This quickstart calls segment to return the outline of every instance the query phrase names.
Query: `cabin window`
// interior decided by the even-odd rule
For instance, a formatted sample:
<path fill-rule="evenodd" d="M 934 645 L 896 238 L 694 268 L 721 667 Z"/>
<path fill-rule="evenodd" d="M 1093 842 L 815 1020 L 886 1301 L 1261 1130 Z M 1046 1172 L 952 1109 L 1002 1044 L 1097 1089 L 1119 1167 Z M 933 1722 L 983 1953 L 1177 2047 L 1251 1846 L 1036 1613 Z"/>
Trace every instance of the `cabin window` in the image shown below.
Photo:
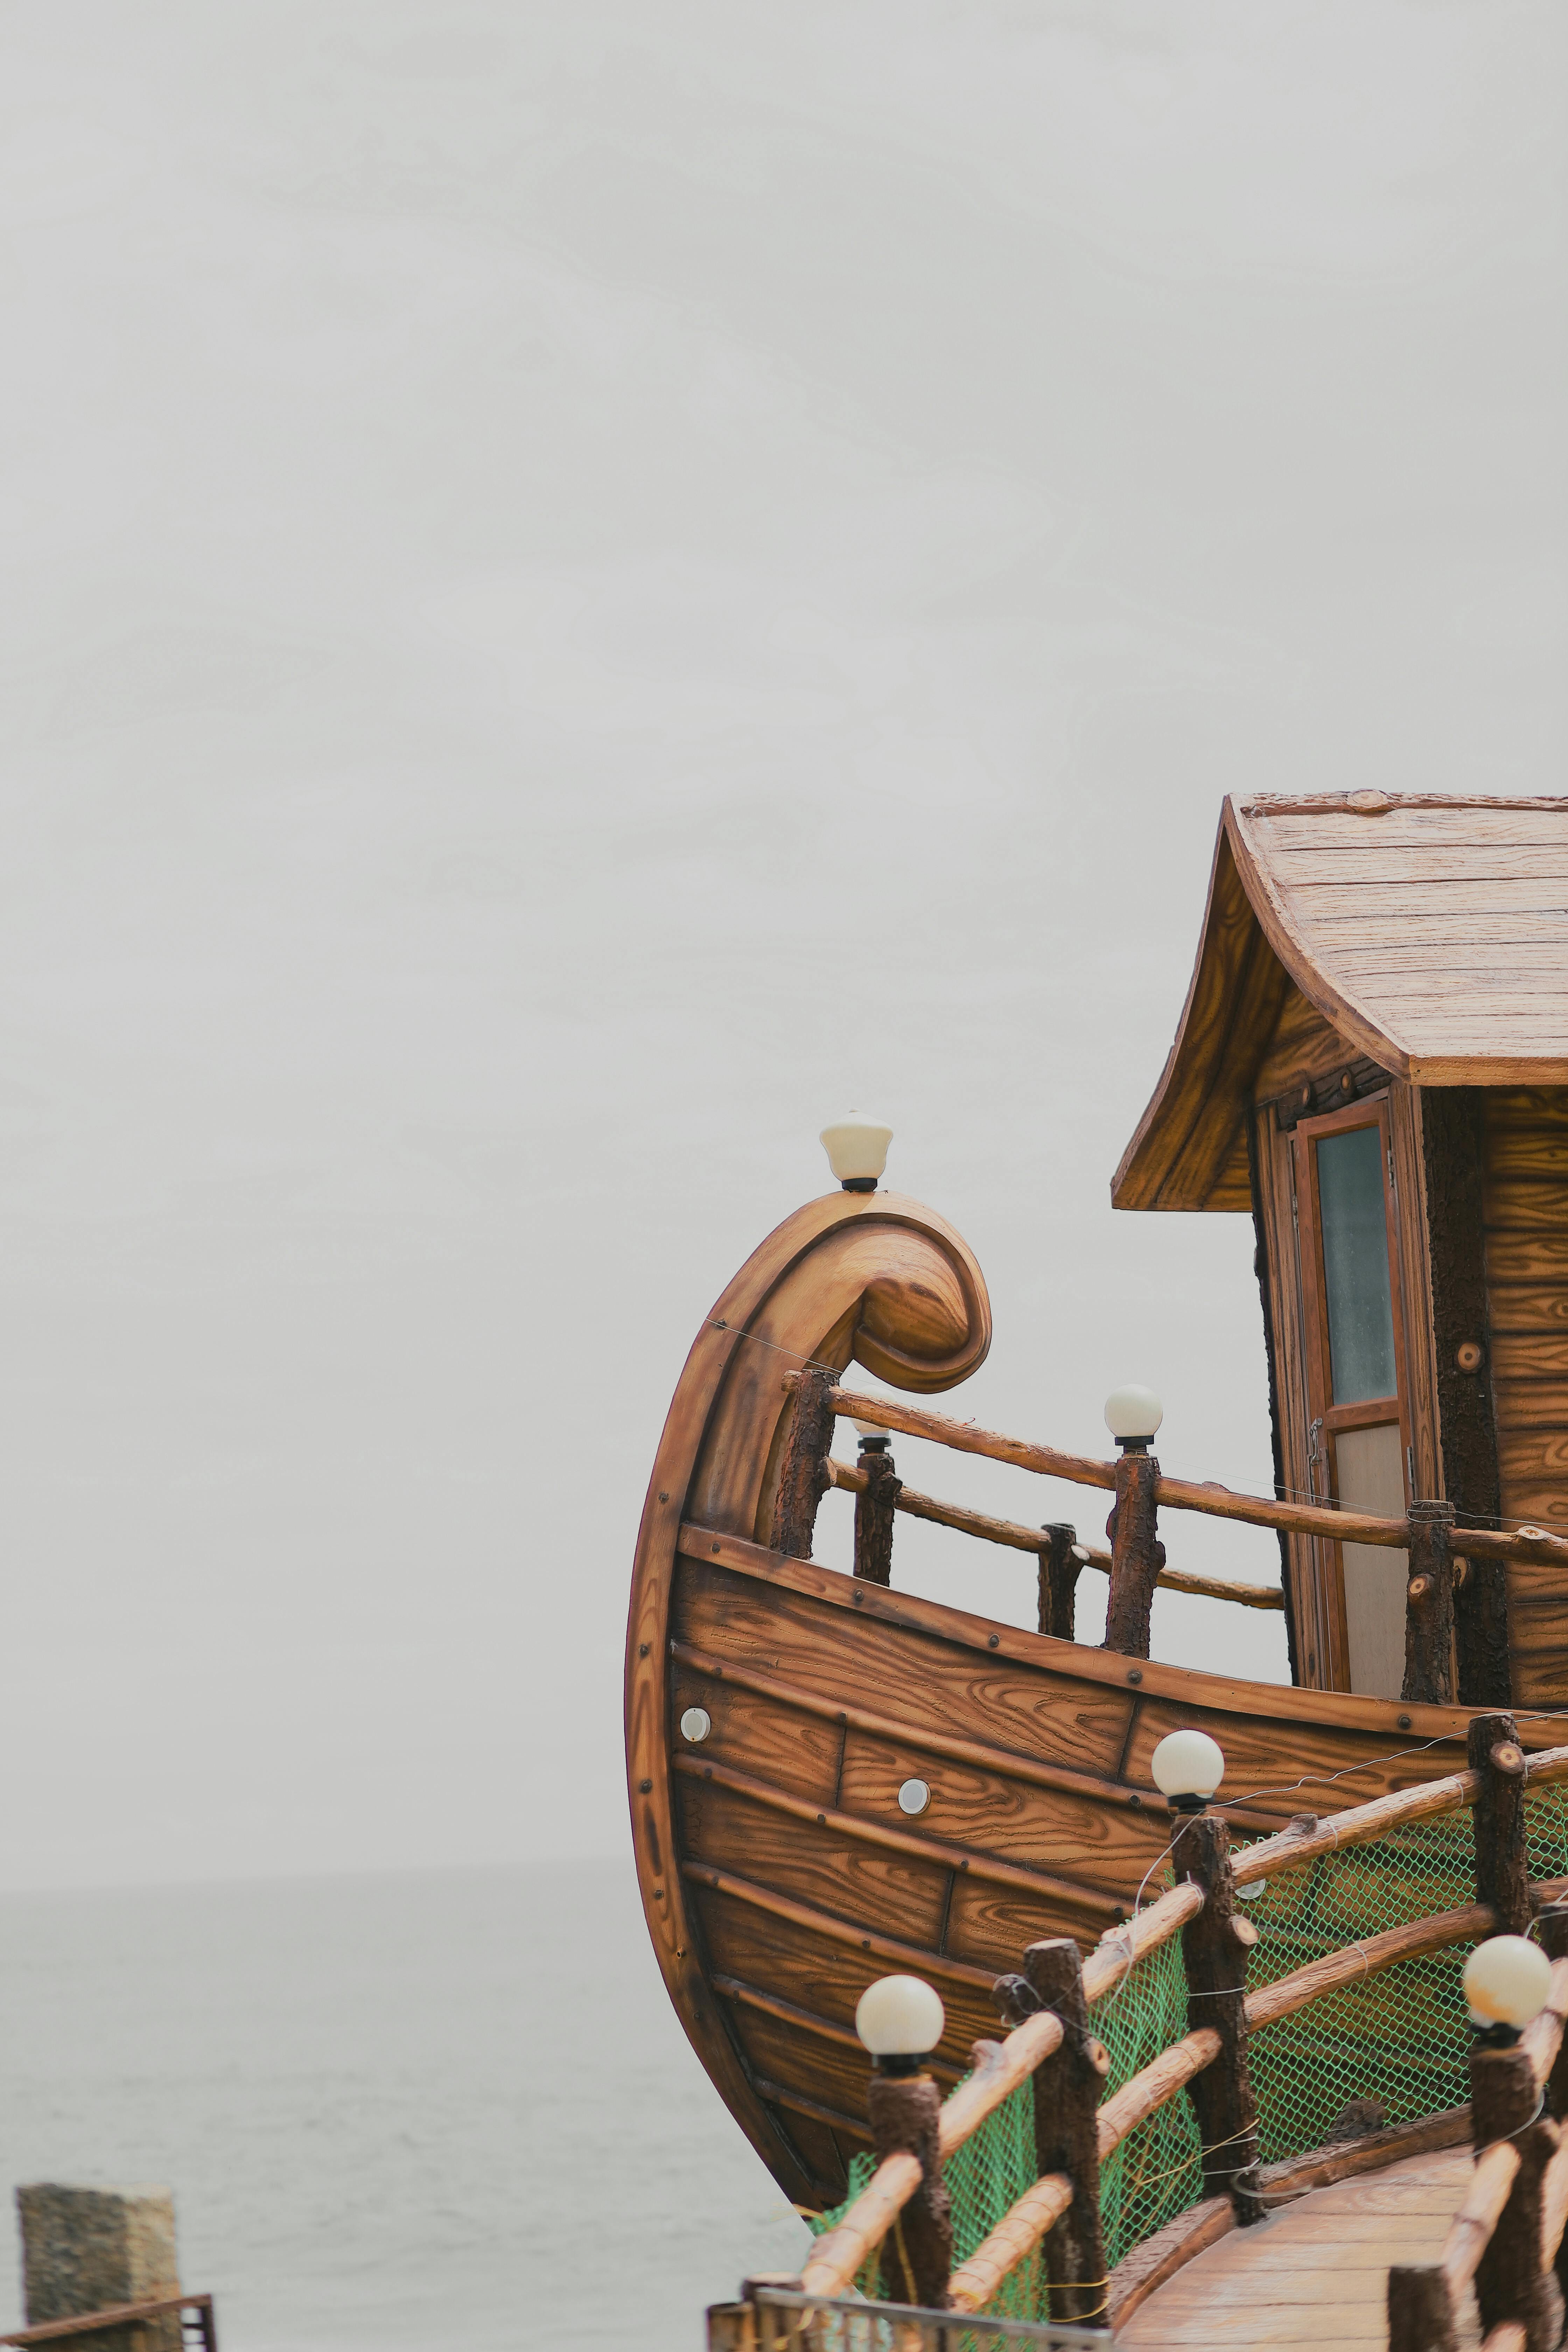
<path fill-rule="evenodd" d="M 1386 1103 L 1379 1098 L 1334 1116 L 1300 1121 L 1295 1135 L 1295 1182 L 1301 1247 L 1310 1476 L 1314 1498 L 1386 1517 L 1404 1517 L 1407 1507 L 1409 1433 L 1396 1243 L 1398 1204 L 1394 1190 Z M 1398 1697 L 1404 1677 L 1405 1554 L 1350 1543 L 1317 1545 L 1331 1634 L 1332 1685 L 1368 1695 Z"/>

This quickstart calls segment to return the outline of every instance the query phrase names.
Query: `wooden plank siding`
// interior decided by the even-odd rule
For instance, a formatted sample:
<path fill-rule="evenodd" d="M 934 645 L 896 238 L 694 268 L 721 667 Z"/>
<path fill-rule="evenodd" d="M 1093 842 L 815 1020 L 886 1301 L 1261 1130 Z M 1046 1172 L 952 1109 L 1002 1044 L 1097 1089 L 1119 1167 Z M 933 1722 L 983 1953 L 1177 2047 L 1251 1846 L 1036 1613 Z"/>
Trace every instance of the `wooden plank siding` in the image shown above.
<path fill-rule="evenodd" d="M 1500 1508 L 1506 1522 L 1531 1522 L 1568 1532 L 1568 1087 L 1486 1090 L 1483 1201 L 1491 1383 L 1495 1407 Z M 1521 1705 L 1553 1706 L 1568 1698 L 1568 1580 L 1556 1571 L 1534 1569 L 1510 1576 L 1510 1652 L 1516 1700 Z"/>

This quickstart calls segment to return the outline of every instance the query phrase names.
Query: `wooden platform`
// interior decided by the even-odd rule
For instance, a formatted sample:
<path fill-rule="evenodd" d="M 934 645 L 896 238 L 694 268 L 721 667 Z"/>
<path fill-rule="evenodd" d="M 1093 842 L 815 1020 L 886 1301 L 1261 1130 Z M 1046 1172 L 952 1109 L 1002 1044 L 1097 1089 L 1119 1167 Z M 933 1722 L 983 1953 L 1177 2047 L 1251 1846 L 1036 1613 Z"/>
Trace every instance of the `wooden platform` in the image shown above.
<path fill-rule="evenodd" d="M 1149 2352 L 1191 2352 L 1191 2347 L 1314 2346 L 1318 2347 L 1386 2347 L 1386 2276 L 1392 2263 L 1436 2262 L 1455 2211 L 1463 2199 L 1473 2156 L 1467 2147 L 1405 2160 L 1389 2169 L 1311 2192 L 1251 2230 L 1235 2231 L 1190 2263 L 1148 2300 L 1116 2336 L 1116 2345 Z M 1473 2352 L 1480 2340 L 1472 2301 L 1467 2303 L 1459 2341 L 1462 2352 Z"/>

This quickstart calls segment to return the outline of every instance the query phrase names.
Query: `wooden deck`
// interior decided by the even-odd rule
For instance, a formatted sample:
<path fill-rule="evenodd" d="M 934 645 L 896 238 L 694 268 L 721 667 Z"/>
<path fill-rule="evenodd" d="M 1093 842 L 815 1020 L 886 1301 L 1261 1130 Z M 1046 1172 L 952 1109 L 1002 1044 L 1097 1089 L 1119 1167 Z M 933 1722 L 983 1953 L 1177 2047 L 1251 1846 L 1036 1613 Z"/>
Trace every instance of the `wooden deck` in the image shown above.
<path fill-rule="evenodd" d="M 1392 2263 L 1436 2262 L 1450 2222 L 1464 2195 L 1473 2155 L 1467 2147 L 1405 2160 L 1382 2173 L 1353 2179 L 1310 2193 L 1252 2229 L 1233 2231 L 1191 2263 L 1150 2298 L 1116 2336 L 1116 2345 L 1152 2352 L 1191 2352 L 1191 2347 L 1333 2347 L 1387 2346 L 1386 2277 Z M 1480 2341 L 1472 2301 L 1468 2298 L 1459 2340 L 1461 2352 L 1472 2352 Z"/>

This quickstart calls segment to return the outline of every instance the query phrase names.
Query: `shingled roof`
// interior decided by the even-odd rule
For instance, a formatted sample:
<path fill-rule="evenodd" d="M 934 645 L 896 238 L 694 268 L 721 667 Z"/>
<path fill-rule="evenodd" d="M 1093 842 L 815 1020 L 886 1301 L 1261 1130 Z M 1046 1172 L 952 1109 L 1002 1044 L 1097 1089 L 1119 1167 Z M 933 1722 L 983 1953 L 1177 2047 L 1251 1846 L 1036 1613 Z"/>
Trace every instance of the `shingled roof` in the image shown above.
<path fill-rule="evenodd" d="M 1249 1205 L 1245 1120 L 1251 1086 L 1291 982 L 1359 1055 L 1419 1086 L 1568 1084 L 1568 799 L 1469 799 L 1360 793 L 1224 803 L 1199 951 L 1179 1029 L 1163 1076 L 1111 1184 L 1113 1205 L 1131 1209 L 1245 1209 Z"/>

